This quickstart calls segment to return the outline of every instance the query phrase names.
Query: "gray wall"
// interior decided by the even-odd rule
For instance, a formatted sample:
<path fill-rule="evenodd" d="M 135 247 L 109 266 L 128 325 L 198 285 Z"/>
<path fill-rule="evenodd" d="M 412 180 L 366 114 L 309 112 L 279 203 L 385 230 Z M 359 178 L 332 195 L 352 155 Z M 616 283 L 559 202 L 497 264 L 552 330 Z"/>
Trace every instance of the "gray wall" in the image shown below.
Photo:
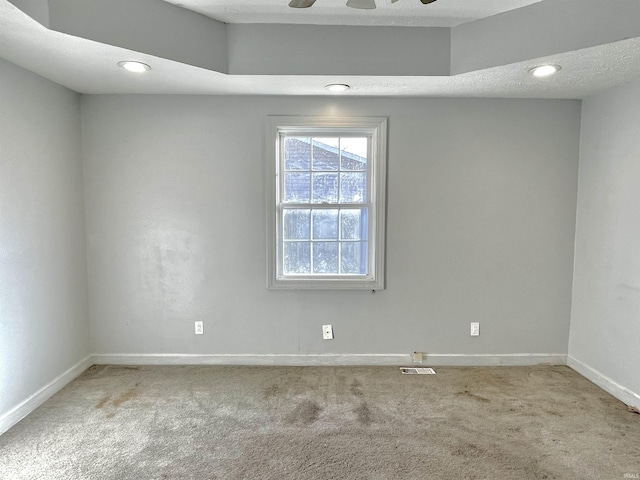
<path fill-rule="evenodd" d="M 89 96 L 82 103 L 85 166 L 92 351 L 98 353 L 408 353 L 415 350 L 433 353 L 566 353 L 569 329 L 581 102 L 549 100 L 398 99 L 328 99 L 255 97 Z M 263 126 L 268 114 L 382 115 L 390 118 L 389 156 L 387 290 L 378 292 L 266 291 Z M 336 340 L 321 341 L 321 324 L 333 323 Z M 469 337 L 470 321 L 481 321 L 481 337 Z M 194 320 L 205 320 L 205 336 L 193 335 Z"/>
<path fill-rule="evenodd" d="M 229 73 L 236 75 L 310 75 L 333 76 L 337 75 L 408 76 L 450 75 L 450 28 L 411 28 L 376 26 L 346 26 L 271 24 L 229 24 L 227 28 L 228 34 Z"/>
<path fill-rule="evenodd" d="M 640 376 L 638 370 L 640 355 L 640 101 L 640 80 L 628 85 L 611 90 L 584 101 L 582 121 L 573 305 L 569 353 L 576 360 L 632 391 L 640 395 Z M 639 405 L 640 396 L 634 402 Z"/>
<path fill-rule="evenodd" d="M 0 59 L 0 417 L 89 354 L 89 335 L 82 168 L 80 146 L 79 95 Z"/>

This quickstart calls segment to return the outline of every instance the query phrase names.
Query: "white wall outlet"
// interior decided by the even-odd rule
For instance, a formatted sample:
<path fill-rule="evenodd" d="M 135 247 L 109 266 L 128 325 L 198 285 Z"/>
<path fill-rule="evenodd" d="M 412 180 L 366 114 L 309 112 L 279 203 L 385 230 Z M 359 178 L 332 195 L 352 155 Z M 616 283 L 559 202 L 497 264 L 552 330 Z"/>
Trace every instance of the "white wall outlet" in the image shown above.
<path fill-rule="evenodd" d="M 323 338 L 325 340 L 330 340 L 334 338 L 332 325 L 324 325 L 322 326 Z"/>
<path fill-rule="evenodd" d="M 480 332 L 480 326 L 479 322 L 471 322 L 470 327 L 470 335 L 473 336 L 479 336 Z"/>
<path fill-rule="evenodd" d="M 423 353 L 421 352 L 413 352 L 412 355 L 412 359 L 414 363 L 422 363 L 423 359 Z"/>
<path fill-rule="evenodd" d="M 203 321 L 196 321 L 195 324 L 195 334 L 198 335 L 202 335 L 203 333 Z"/>

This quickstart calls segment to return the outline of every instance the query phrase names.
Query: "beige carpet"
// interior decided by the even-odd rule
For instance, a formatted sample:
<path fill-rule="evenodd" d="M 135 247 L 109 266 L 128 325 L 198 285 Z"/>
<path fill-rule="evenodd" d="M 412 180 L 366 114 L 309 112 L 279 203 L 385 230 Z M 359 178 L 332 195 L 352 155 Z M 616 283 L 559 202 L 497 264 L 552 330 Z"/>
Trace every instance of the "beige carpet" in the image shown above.
<path fill-rule="evenodd" d="M 292 368 L 288 367 L 134 367 L 94 366 L 0 438 L 0 480 L 152 479 L 439 479 L 535 480 L 546 479 L 623 479 L 640 473 L 640 415 L 628 412 L 627 407 L 566 367 L 438 368 L 436 376 L 405 376 L 395 367 Z"/>

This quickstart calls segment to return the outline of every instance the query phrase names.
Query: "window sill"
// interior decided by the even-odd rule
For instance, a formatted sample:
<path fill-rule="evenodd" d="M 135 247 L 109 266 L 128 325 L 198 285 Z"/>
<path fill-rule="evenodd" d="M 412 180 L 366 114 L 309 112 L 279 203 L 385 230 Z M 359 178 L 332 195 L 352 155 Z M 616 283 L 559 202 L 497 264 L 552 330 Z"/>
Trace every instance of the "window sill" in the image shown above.
<path fill-rule="evenodd" d="M 304 277 L 300 278 L 295 278 L 288 277 L 284 278 L 272 279 L 269 283 L 268 288 L 274 290 L 385 290 L 384 282 L 374 279 L 352 278 L 329 278 L 325 279 Z"/>

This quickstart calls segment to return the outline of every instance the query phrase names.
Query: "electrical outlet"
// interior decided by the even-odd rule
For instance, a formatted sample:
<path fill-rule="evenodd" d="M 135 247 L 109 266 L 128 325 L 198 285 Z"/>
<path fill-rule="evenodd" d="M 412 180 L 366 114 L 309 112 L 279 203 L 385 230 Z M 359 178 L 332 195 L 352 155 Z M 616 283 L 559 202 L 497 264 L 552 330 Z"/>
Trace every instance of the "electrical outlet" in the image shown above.
<path fill-rule="evenodd" d="M 322 326 L 323 338 L 325 340 L 330 340 L 334 338 L 333 336 L 333 332 L 332 325 L 324 325 Z"/>
<path fill-rule="evenodd" d="M 202 335 L 203 333 L 203 321 L 196 321 L 195 324 L 195 334 L 198 335 Z"/>
<path fill-rule="evenodd" d="M 480 332 L 480 326 L 479 322 L 471 322 L 470 327 L 470 335 L 473 336 L 479 336 Z"/>
<path fill-rule="evenodd" d="M 423 355 L 422 352 L 413 352 L 412 355 L 412 359 L 414 363 L 422 363 L 423 359 Z"/>

